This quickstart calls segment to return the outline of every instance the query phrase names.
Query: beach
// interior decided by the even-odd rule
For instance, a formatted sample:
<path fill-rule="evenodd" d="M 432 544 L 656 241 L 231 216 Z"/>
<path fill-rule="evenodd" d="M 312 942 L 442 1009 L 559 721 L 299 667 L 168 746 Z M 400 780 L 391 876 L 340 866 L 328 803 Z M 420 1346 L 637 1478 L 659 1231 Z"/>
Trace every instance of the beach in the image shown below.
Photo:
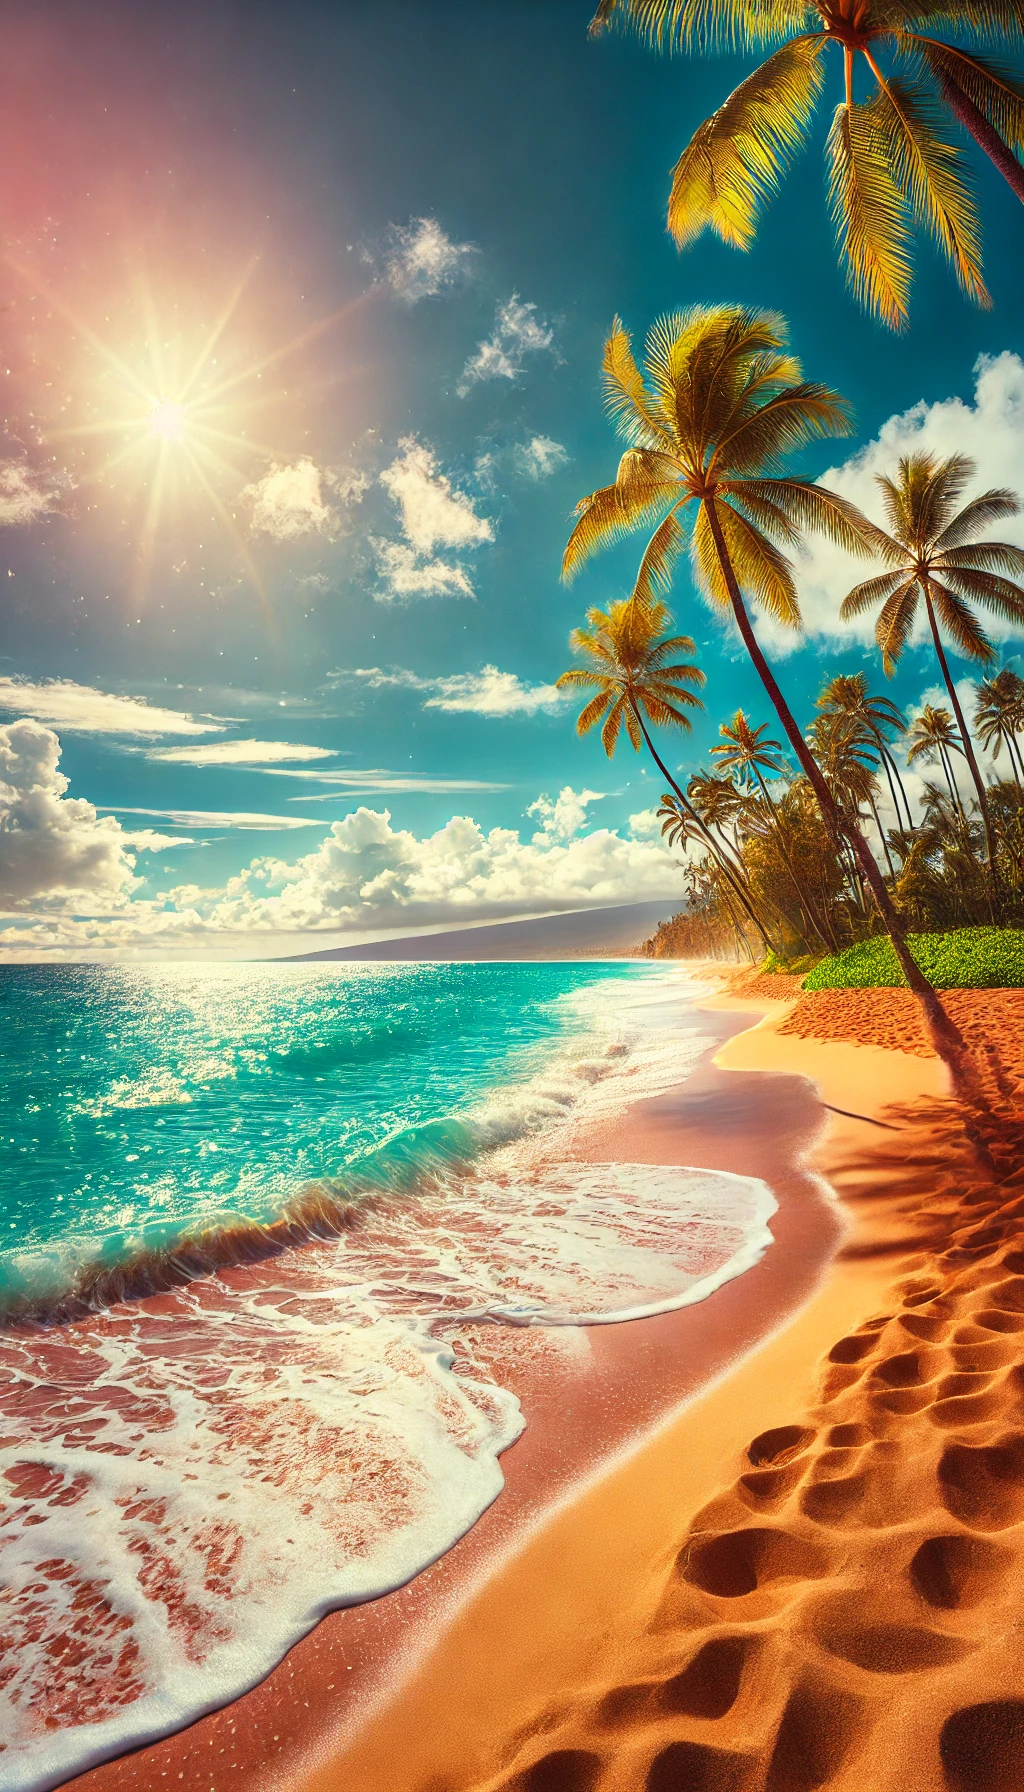
<path fill-rule="evenodd" d="M 686 1787 L 901 1787 L 911 1745 L 916 1788 L 998 1787 L 1006 1711 L 955 1727 L 956 1713 L 1011 1699 L 1017 1687 L 1007 1541 L 992 1539 L 1016 1523 L 1011 1426 L 1018 1352 L 1011 1287 L 995 1301 L 980 1291 L 1006 1273 L 936 1264 L 936 1249 L 963 1220 L 955 1144 L 935 1128 L 945 1090 L 940 1064 L 921 1047 L 898 1051 L 821 1036 L 823 1005 L 771 1002 L 748 989 L 710 1000 L 723 1037 L 686 1084 L 591 1130 L 578 1149 L 594 1160 L 701 1162 L 765 1177 L 779 1197 L 772 1250 L 705 1302 L 658 1317 L 586 1329 L 592 1352 L 584 1366 L 539 1352 L 516 1365 L 528 1428 L 503 1458 L 506 1491 L 452 1551 L 390 1598 L 330 1615 L 252 1693 L 180 1734 L 82 1777 L 83 1788 L 255 1785 L 267 1788 L 516 1788 L 520 1792 Z M 832 1034 L 852 1026 L 838 1007 Z M 951 1307 L 982 1311 L 980 1325 Z"/>

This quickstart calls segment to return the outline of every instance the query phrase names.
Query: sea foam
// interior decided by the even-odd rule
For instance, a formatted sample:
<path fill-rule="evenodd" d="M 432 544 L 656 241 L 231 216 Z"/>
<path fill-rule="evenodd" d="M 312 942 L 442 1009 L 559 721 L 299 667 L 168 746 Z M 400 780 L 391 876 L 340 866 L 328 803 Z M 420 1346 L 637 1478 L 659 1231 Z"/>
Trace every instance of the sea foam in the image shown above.
<path fill-rule="evenodd" d="M 502 1489 L 499 1457 L 524 1424 L 516 1399 L 468 1356 L 460 1326 L 569 1327 L 632 1318 L 695 1302 L 754 1263 L 770 1241 L 771 1192 L 757 1180 L 694 1168 L 576 1161 L 571 1151 L 578 1126 L 680 1081 L 707 1043 L 673 980 L 652 979 L 626 994 L 598 984 L 559 999 L 570 1009 L 559 1052 L 457 1115 L 400 1131 L 350 1171 L 334 1194 L 333 1225 L 306 1225 L 301 1246 L 196 1275 L 160 1296 L 103 1307 L 63 1327 L 9 1326 L 0 1336 L 1 1472 L 8 1488 L 0 1528 L 12 1671 L 0 1690 L 0 1789 L 39 1792 L 130 1746 L 169 1732 L 253 1686 L 328 1609 L 373 1598 L 402 1584 L 455 1543 Z"/>

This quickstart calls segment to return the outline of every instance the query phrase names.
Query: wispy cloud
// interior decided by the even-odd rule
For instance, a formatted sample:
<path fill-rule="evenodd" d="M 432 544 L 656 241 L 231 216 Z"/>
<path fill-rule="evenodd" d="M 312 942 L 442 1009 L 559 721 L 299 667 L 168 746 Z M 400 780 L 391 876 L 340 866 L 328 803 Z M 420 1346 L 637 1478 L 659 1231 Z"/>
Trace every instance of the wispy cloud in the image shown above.
<path fill-rule="evenodd" d="M 198 766 L 258 766 L 289 762 L 306 762 L 335 756 L 332 750 L 302 744 L 249 739 L 213 743 L 195 746 L 151 749 L 147 755 L 151 759 L 171 763 Z"/>
<path fill-rule="evenodd" d="M 194 735 L 223 732 L 223 723 L 211 720 L 197 720 L 188 713 L 152 705 L 140 698 L 115 694 L 68 680 L 58 679 L 35 682 L 6 676 L 0 678 L 0 710 L 34 718 L 72 732 L 120 735 L 141 738 L 169 735 Z"/>
<path fill-rule="evenodd" d="M 491 521 L 476 514 L 471 497 L 453 487 L 449 478 L 440 470 L 434 451 L 411 436 L 401 440 L 396 458 L 379 477 L 399 511 L 404 540 L 397 542 L 373 537 L 372 542 L 385 600 L 444 595 L 474 596 L 472 582 L 463 562 L 451 555 L 477 548 L 495 537 Z"/>
<path fill-rule="evenodd" d="M 527 355 L 551 349 L 553 341 L 553 328 L 538 318 L 536 304 L 522 302 L 516 293 L 504 304 L 499 306 L 492 335 L 479 344 L 475 354 L 467 361 L 457 389 L 460 396 L 465 396 L 476 383 L 499 378 L 515 381 L 519 378 Z"/>
<path fill-rule="evenodd" d="M 320 800 L 329 795 L 420 793 L 439 794 L 479 791 L 496 792 L 508 789 L 507 783 L 419 774 L 394 774 L 387 770 L 370 770 L 337 772 L 313 771 L 306 772 L 281 770 L 271 771 L 266 775 L 319 783 L 327 787 L 316 795 L 307 795 L 290 798 L 290 802 L 306 802 Z"/>
<path fill-rule="evenodd" d="M 570 459 L 568 453 L 562 444 L 542 435 L 534 435 L 529 442 L 516 444 L 511 451 L 512 466 L 524 476 L 538 482 L 551 476 Z"/>
<path fill-rule="evenodd" d="M 361 680 L 371 689 L 391 686 L 412 689 L 428 694 L 423 707 L 455 713 L 470 713 L 488 717 L 501 717 L 517 713 L 533 714 L 558 709 L 564 699 L 553 684 L 524 684 L 517 675 L 487 664 L 478 672 L 424 677 L 402 668 L 354 668 L 350 672 L 334 674 L 334 679 L 351 678 Z"/>
<path fill-rule="evenodd" d="M 50 468 L 36 468 L 23 459 L 10 459 L 0 463 L 0 526 L 24 526 L 58 510 L 62 496 L 72 483 L 68 475 Z"/>
<path fill-rule="evenodd" d="M 355 469 L 322 469 L 308 456 L 291 464 L 275 463 L 260 480 L 244 488 L 240 495 L 241 501 L 250 507 L 252 531 L 266 534 L 278 541 L 292 541 L 308 535 L 336 535 L 342 527 L 342 515 L 338 506 L 358 502 L 371 483 L 368 475 Z"/>
<path fill-rule="evenodd" d="M 434 218 L 420 217 L 403 226 L 395 225 L 390 228 L 379 250 L 366 252 L 365 257 L 400 299 L 411 306 L 424 298 L 437 296 L 466 277 L 478 252 L 473 244 L 453 242 Z"/>
<path fill-rule="evenodd" d="M 98 805 L 99 810 L 122 815 L 135 815 L 162 819 L 176 825 L 190 828 L 262 832 L 324 826 L 323 822 L 310 818 L 238 811 L 208 811 L 131 807 L 120 805 Z M 179 836 L 160 836 L 163 845 L 190 844 L 188 840 Z M 132 835 L 133 842 L 139 840 L 142 835 Z"/>

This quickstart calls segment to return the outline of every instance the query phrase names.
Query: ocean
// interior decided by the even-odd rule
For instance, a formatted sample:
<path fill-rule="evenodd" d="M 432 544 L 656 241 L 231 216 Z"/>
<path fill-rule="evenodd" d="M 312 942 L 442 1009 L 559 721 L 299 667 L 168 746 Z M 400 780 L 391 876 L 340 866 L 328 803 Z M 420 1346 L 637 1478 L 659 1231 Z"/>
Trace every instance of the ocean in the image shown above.
<path fill-rule="evenodd" d="M 680 970 L 625 960 L 605 963 L 90 966 L 10 966 L 0 969 L 0 1505 L 4 1656 L 0 1674 L 0 1792 L 39 1792 L 134 1744 L 166 1733 L 252 1687 L 325 1611 L 393 1591 L 450 1547 L 502 1491 L 501 1454 L 521 1432 L 524 1417 L 479 1338 L 541 1326 L 567 1347 L 585 1325 L 632 1319 L 699 1300 L 761 1256 L 774 1201 L 763 1183 L 710 1170 L 574 1160 L 578 1128 L 680 1082 L 709 1043 L 693 1004 L 701 989 Z"/>

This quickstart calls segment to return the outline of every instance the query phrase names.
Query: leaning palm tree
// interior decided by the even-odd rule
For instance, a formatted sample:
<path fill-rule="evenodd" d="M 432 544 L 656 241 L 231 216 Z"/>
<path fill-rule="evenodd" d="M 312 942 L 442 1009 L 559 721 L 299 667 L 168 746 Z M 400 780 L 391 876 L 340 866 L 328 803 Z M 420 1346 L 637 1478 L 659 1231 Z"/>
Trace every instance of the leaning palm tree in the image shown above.
<path fill-rule="evenodd" d="M 606 404 L 628 444 L 613 484 L 582 499 L 563 560 L 563 576 L 571 577 L 595 550 L 641 528 L 649 532 L 631 602 L 645 614 L 671 582 L 673 568 L 686 542 L 686 514 L 692 511 L 691 554 L 696 579 L 711 602 L 730 613 L 832 834 L 847 837 L 898 957 L 905 978 L 924 1003 L 933 1037 L 954 1072 L 963 1062 L 963 1041 L 911 953 L 880 869 L 854 820 L 844 817 L 778 685 L 753 628 L 744 592 L 775 620 L 798 630 L 802 623 L 790 562 L 783 549 L 798 546 L 806 529 L 815 528 L 854 553 L 871 553 L 887 538 L 848 501 L 808 480 L 782 472 L 787 455 L 816 438 L 846 432 L 849 415 L 844 401 L 828 388 L 805 381 L 788 347 L 785 323 L 776 314 L 732 306 L 698 307 L 659 319 L 648 335 L 642 373 L 622 324 L 616 321 L 603 353 Z"/>
<path fill-rule="evenodd" d="M 874 743 L 886 776 L 898 826 L 902 825 L 899 796 L 903 798 L 908 827 L 913 827 L 913 819 L 899 769 L 889 745 L 891 736 L 906 733 L 906 724 L 898 707 L 889 699 L 881 695 L 870 693 L 866 674 L 862 673 L 835 675 L 823 688 L 816 705 L 823 713 L 845 716 L 855 722 Z"/>
<path fill-rule="evenodd" d="M 950 711 L 940 706 L 924 705 L 920 713 L 913 721 L 908 734 L 907 764 L 911 766 L 918 758 L 928 762 L 938 759 L 944 771 L 952 809 L 964 818 L 966 814 L 957 787 L 952 762 L 953 752 L 964 753 L 964 747 Z"/>
<path fill-rule="evenodd" d="M 1006 488 L 987 491 L 958 509 L 959 501 L 976 468 L 972 460 L 961 454 L 942 459 L 922 451 L 901 458 L 897 478 L 877 477 L 890 532 L 878 531 L 877 556 L 887 564 L 886 572 L 857 586 L 844 600 L 840 613 L 844 621 L 881 604 L 875 631 L 887 675 L 891 675 L 908 642 L 922 603 L 933 645 L 972 777 L 985 830 L 991 881 L 995 895 L 996 846 L 984 781 L 944 647 L 944 633 L 958 653 L 981 664 L 991 663 L 996 653 L 974 611 L 977 605 L 1010 622 L 1024 625 L 1024 589 L 1016 580 L 1024 576 L 1024 550 L 1010 544 L 978 539 L 978 531 L 994 520 L 1016 514 L 1021 508 L 1016 494 Z"/>
<path fill-rule="evenodd" d="M 977 688 L 975 723 L 983 747 L 997 759 L 1003 745 L 1007 747 L 1014 779 L 1020 785 L 1024 780 L 1024 757 L 1017 737 L 1024 731 L 1024 681 L 1009 667 L 1005 667 L 993 676 L 980 682 Z"/>
<path fill-rule="evenodd" d="M 963 39 L 1016 46 L 1024 20 L 1022 0 L 601 0 L 590 30 L 597 33 L 615 22 L 632 27 L 661 50 L 777 47 L 697 130 L 674 169 L 668 225 L 681 248 L 708 227 L 733 246 L 749 248 L 765 203 L 773 196 L 806 137 L 824 86 L 829 50 L 839 52 L 843 82 L 828 141 L 830 205 L 850 285 L 862 303 L 895 328 L 906 322 L 911 278 L 912 227 L 924 227 L 948 256 L 963 287 L 979 302 L 990 303 L 982 277 L 979 221 L 963 158 L 945 131 L 949 113 L 968 131 L 1024 201 L 1024 170 L 1014 152 L 1024 147 L 1024 88 L 1014 73 L 964 48 Z M 855 99 L 855 72 L 860 69 L 870 84 L 870 98 Z"/>
<path fill-rule="evenodd" d="M 670 786 L 769 948 L 771 943 L 724 853 L 656 750 L 650 728 L 665 726 L 689 732 L 691 725 L 687 710 L 704 707 L 694 692 L 705 684 L 705 674 L 695 665 L 677 656 L 695 652 L 695 642 L 687 635 L 669 636 L 670 617 L 665 605 L 655 602 L 646 606 L 628 598 L 611 604 L 606 612 L 594 607 L 588 613 L 589 628 L 573 630 L 569 644 L 586 664 L 569 669 L 556 680 L 556 687 L 594 691 L 577 718 L 577 731 L 581 736 L 600 723 L 603 749 L 611 759 L 623 729 L 635 752 L 644 744 L 659 770 Z"/>

